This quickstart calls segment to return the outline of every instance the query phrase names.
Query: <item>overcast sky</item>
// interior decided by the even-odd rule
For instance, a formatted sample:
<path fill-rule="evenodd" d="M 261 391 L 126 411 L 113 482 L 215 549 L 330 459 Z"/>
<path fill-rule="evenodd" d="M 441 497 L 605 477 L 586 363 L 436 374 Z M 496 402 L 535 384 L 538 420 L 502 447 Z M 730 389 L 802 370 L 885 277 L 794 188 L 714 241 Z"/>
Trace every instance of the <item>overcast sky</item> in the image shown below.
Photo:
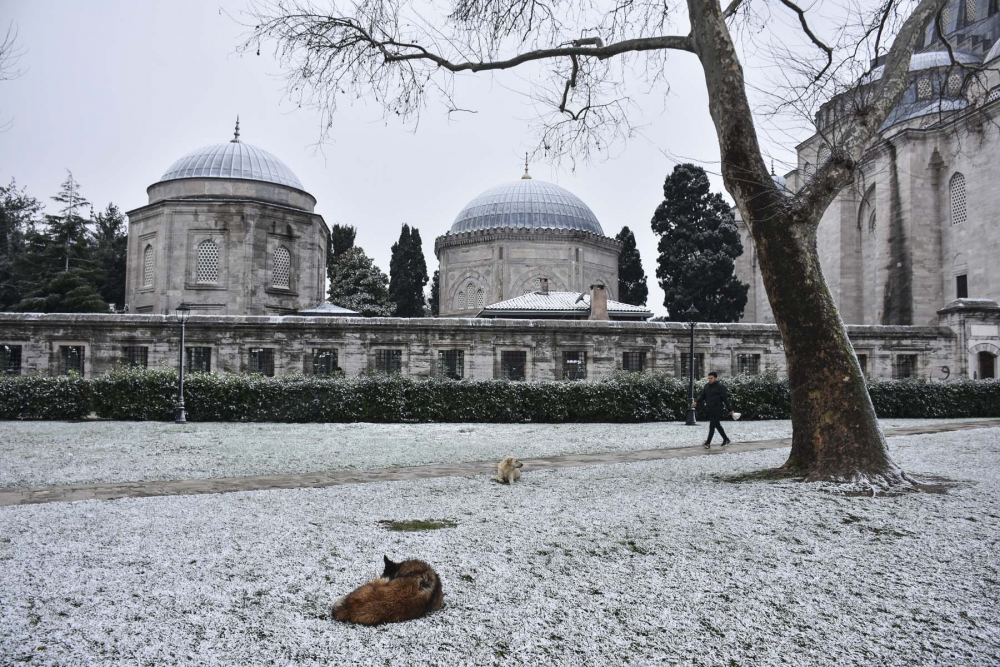
<path fill-rule="evenodd" d="M 357 226 L 357 242 L 388 273 L 390 248 L 404 222 L 420 229 L 431 275 L 436 267 L 433 239 L 445 233 L 464 204 L 489 187 L 521 176 L 525 151 L 538 141 L 527 121 L 536 114 L 527 98 L 511 89 L 520 85 L 517 75 L 463 77 L 456 87 L 462 107 L 478 111 L 448 118 L 441 107 L 431 104 L 416 130 L 383 120 L 380 109 L 362 102 L 338 113 L 328 141 L 319 147 L 319 116 L 313 109 L 299 108 L 285 97 L 279 66 L 269 54 L 241 56 L 235 52 L 245 30 L 234 19 L 246 5 L 244 0 L 97 1 L 5 0 L 0 5 L 2 24 L 14 23 L 23 52 L 20 79 L 0 83 L 0 121 L 13 123 L 0 137 L 0 178 L 5 184 L 12 177 L 47 204 L 70 168 L 96 209 L 112 201 L 126 211 L 147 203 L 146 191 L 177 158 L 198 147 L 231 140 L 236 115 L 241 117 L 241 138 L 280 157 L 318 200 L 317 210 L 328 222 Z M 675 54 L 669 61 L 670 94 L 663 103 L 664 88 L 642 99 L 643 134 L 617 149 L 612 159 L 570 166 L 532 163 L 532 176 L 562 185 L 583 199 L 594 211 L 609 237 L 628 224 L 636 234 L 650 288 L 649 306 L 661 314 L 663 295 L 655 280 L 656 239 L 648 223 L 662 196 L 662 181 L 679 159 L 690 159 L 716 171 L 718 152 L 700 69 L 693 55 Z M 714 187 L 722 191 L 721 179 L 713 176 Z"/>

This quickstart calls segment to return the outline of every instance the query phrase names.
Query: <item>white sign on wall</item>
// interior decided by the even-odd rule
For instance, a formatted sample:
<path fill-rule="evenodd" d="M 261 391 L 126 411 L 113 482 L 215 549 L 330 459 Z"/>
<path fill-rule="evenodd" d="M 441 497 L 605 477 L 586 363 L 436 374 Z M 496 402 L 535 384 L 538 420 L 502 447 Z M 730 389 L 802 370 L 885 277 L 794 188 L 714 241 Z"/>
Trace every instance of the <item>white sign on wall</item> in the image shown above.
<path fill-rule="evenodd" d="M 971 325 L 971 338 L 995 338 L 1000 337 L 1000 328 L 996 325 Z"/>

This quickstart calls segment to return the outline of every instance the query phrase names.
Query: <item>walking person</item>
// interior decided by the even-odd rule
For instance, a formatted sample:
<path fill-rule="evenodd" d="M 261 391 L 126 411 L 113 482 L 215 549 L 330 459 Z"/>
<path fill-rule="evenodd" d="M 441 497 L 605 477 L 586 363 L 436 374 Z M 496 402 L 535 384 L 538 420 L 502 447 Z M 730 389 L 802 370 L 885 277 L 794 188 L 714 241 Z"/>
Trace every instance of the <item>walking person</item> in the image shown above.
<path fill-rule="evenodd" d="M 718 379 L 718 375 L 715 371 L 708 373 L 708 381 L 697 398 L 691 405 L 696 408 L 699 402 L 704 402 L 709 415 L 710 425 L 708 437 L 702 447 L 709 450 L 716 430 L 720 433 L 723 439 L 721 446 L 725 447 L 731 443 L 720 421 L 725 414 L 733 415 L 733 411 L 730 409 L 731 397 L 727 388 Z"/>

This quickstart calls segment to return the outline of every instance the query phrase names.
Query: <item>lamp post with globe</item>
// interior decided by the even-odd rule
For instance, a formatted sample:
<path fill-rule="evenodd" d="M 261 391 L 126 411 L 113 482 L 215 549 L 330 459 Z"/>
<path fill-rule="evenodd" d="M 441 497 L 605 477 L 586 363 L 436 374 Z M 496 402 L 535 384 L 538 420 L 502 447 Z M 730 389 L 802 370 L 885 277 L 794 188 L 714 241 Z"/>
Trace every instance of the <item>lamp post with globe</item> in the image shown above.
<path fill-rule="evenodd" d="M 180 345 L 179 378 L 179 389 L 178 412 L 175 423 L 186 423 L 184 395 L 185 347 L 185 326 L 190 314 L 191 308 L 182 302 L 175 310 L 179 322 L 181 326 Z"/>
<path fill-rule="evenodd" d="M 689 378 L 689 392 L 688 409 L 686 421 L 686 425 L 697 425 L 696 414 L 696 410 L 693 405 L 694 401 L 694 381 L 695 355 L 694 338 L 696 323 L 696 318 L 700 313 L 693 304 L 683 313 L 688 317 L 690 328 Z"/>

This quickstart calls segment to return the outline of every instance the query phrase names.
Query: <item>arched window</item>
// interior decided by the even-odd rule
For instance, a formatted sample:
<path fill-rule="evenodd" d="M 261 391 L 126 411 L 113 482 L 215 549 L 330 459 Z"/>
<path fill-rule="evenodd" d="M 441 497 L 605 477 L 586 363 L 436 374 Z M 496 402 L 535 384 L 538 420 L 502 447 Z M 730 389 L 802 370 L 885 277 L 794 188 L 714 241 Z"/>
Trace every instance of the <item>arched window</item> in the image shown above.
<path fill-rule="evenodd" d="M 950 199 L 951 221 L 954 226 L 965 222 L 967 214 L 966 197 L 966 187 L 964 175 L 957 171 L 950 180 Z"/>
<path fill-rule="evenodd" d="M 930 78 L 925 76 L 918 79 L 917 86 L 917 99 L 929 99 L 933 93 L 933 87 Z"/>
<path fill-rule="evenodd" d="M 219 275 L 219 249 L 217 244 L 211 240 L 206 240 L 199 244 L 197 249 L 196 266 L 196 282 L 201 284 L 208 283 L 217 283 Z"/>
<path fill-rule="evenodd" d="M 876 226 L 876 203 L 875 186 L 873 185 L 867 190 L 859 208 L 857 224 L 859 230 L 864 231 L 867 224 L 867 232 L 874 233 Z"/>
<path fill-rule="evenodd" d="M 459 291 L 456 298 L 455 303 L 455 310 L 463 310 L 465 307 L 465 291 Z"/>
<path fill-rule="evenodd" d="M 951 29 L 951 8 L 949 3 L 944 6 L 941 10 L 941 26 L 944 33 L 948 33 Z"/>
<path fill-rule="evenodd" d="M 475 307 L 479 309 L 484 308 L 485 292 L 481 287 L 476 293 Z"/>
<path fill-rule="evenodd" d="M 966 23 L 973 23 L 977 21 L 977 6 L 978 0 L 965 0 L 965 15 Z"/>
<path fill-rule="evenodd" d="M 824 145 L 819 149 L 817 168 L 822 168 L 830 158 L 830 150 L 828 146 Z"/>
<path fill-rule="evenodd" d="M 143 259 L 143 287 L 149 287 L 153 285 L 155 264 L 155 253 L 152 245 L 148 244 L 144 250 Z"/>
<path fill-rule="evenodd" d="M 466 291 L 466 296 L 467 300 L 466 307 L 470 309 L 475 306 L 475 284 L 471 281 L 467 284 Z"/>
<path fill-rule="evenodd" d="M 274 250 L 272 261 L 272 287 L 279 288 L 288 289 L 290 285 L 290 253 L 287 248 L 281 246 Z"/>
<path fill-rule="evenodd" d="M 949 96 L 958 96 L 961 92 L 963 82 L 961 74 L 957 72 L 953 72 L 948 76 L 947 83 L 947 91 Z"/>

